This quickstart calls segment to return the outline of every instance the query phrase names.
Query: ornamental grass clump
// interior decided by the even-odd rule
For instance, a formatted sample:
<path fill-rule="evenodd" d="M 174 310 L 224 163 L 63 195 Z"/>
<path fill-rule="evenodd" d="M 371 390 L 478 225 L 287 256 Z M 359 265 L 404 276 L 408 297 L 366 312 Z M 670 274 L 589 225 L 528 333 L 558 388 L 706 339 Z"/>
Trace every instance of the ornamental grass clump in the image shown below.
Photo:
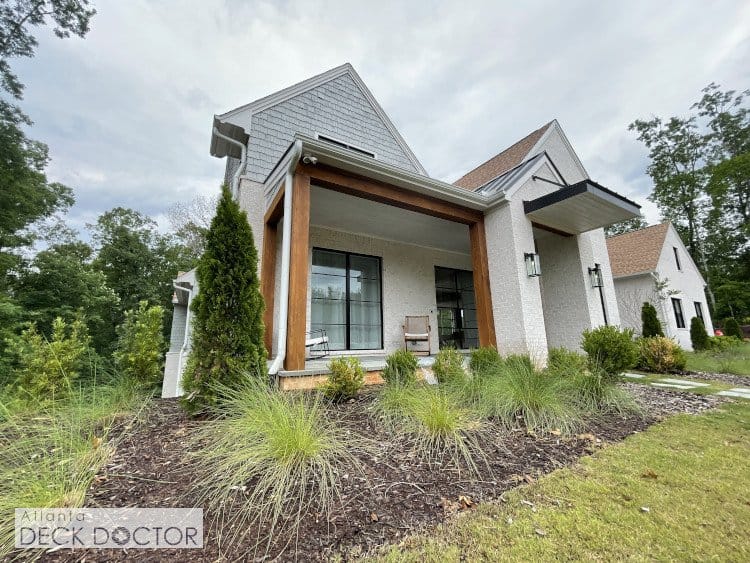
<path fill-rule="evenodd" d="M 504 364 L 503 360 L 496 348 L 489 346 L 471 350 L 470 356 L 469 367 L 472 373 L 477 374 L 482 374 L 486 372 L 491 372 Z"/>
<path fill-rule="evenodd" d="M 484 415 L 495 419 L 508 428 L 525 427 L 529 432 L 540 433 L 552 431 L 559 431 L 566 434 L 574 431 L 581 423 L 581 414 L 567 392 L 567 387 L 563 378 L 553 376 L 534 369 L 530 362 L 518 361 L 504 366 L 498 376 L 488 380 L 479 399 L 480 408 Z"/>
<path fill-rule="evenodd" d="M 201 504 L 216 515 L 221 536 L 220 543 L 230 544 L 255 531 L 256 549 L 265 542 L 267 551 L 281 529 L 291 531 L 285 536 L 295 540 L 301 520 L 313 512 L 327 519 L 333 503 L 340 491 L 340 472 L 357 473 L 361 471 L 360 464 L 351 452 L 362 446 L 362 441 L 351 435 L 327 409 L 320 394 L 295 394 L 270 389 L 256 378 L 248 376 L 238 387 L 218 387 L 215 391 L 219 400 L 212 412 L 218 418 L 204 422 L 196 434 L 191 466 L 196 475 L 194 483 Z"/>
<path fill-rule="evenodd" d="M 389 384 L 395 383 L 400 384 L 410 384 L 416 381 L 416 373 L 419 363 L 415 354 L 410 351 L 400 348 L 386 357 L 386 365 L 381 373 L 383 379 Z"/>
<path fill-rule="evenodd" d="M 630 393 L 613 382 L 599 370 L 594 369 L 593 371 L 586 370 L 566 379 L 566 390 L 572 402 L 579 407 L 580 411 L 585 414 L 607 413 L 626 414 L 638 414 L 643 411 Z"/>
<path fill-rule="evenodd" d="M 453 381 L 461 381 L 466 378 L 466 372 L 464 368 L 464 356 L 459 351 L 452 348 L 443 348 L 436 356 L 432 366 L 432 370 L 439 383 L 447 383 Z"/>

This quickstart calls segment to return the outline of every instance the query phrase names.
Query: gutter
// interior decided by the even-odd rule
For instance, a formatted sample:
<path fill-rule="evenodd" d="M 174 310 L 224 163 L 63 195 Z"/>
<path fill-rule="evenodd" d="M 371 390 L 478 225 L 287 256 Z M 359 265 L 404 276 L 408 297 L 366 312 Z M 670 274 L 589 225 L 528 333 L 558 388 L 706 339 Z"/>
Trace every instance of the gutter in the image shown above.
<path fill-rule="evenodd" d="M 242 172 L 245 169 L 247 157 L 247 148 L 245 144 L 221 133 L 215 125 L 213 128 L 213 134 L 218 137 L 240 148 L 241 154 L 240 163 L 232 178 L 231 185 L 232 195 L 235 199 L 239 200 L 239 179 Z"/>
<path fill-rule="evenodd" d="M 178 364 L 177 368 L 178 378 L 178 392 L 181 394 L 182 367 L 184 354 L 187 350 L 189 340 L 190 324 L 190 310 L 193 293 L 193 290 L 182 286 L 180 286 L 173 282 L 173 289 L 187 292 L 188 296 L 186 317 L 183 344 L 178 355 Z"/>
<path fill-rule="evenodd" d="M 286 172 L 285 181 L 283 225 L 282 236 L 282 249 L 279 312 L 279 317 L 277 327 L 278 342 L 277 347 L 277 354 L 268 369 L 269 376 L 276 376 L 280 370 L 286 355 L 286 347 L 288 312 L 290 263 L 291 247 L 291 220 L 293 197 L 293 175 L 302 153 L 302 144 L 301 140 L 295 140 L 289 155 L 290 160 Z"/>

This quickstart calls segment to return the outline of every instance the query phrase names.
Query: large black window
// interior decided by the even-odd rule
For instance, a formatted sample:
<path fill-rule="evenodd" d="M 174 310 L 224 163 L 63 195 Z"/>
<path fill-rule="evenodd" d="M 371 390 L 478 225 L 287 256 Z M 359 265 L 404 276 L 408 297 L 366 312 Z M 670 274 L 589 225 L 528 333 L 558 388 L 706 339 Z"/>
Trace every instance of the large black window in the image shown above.
<path fill-rule="evenodd" d="M 685 328 L 685 324 L 681 300 L 677 298 L 672 298 L 672 303 L 676 322 L 677 328 Z"/>
<path fill-rule="evenodd" d="M 472 272 L 440 267 L 435 267 L 436 298 L 438 310 L 438 320 L 439 342 L 441 348 L 450 347 L 458 349 L 475 348 L 479 346 L 477 317 Z"/>
<path fill-rule="evenodd" d="M 702 310 L 702 306 L 701 302 L 694 302 L 696 317 L 700 319 L 705 325 L 705 323 Z"/>
<path fill-rule="evenodd" d="M 673 246 L 673 250 L 675 259 L 676 266 L 678 270 L 682 270 L 679 255 L 678 248 Z"/>
<path fill-rule="evenodd" d="M 313 252 L 311 282 L 311 330 L 325 329 L 329 338 L 329 347 L 333 350 L 355 350 L 382 349 L 382 324 L 381 259 L 377 257 L 314 248 Z"/>

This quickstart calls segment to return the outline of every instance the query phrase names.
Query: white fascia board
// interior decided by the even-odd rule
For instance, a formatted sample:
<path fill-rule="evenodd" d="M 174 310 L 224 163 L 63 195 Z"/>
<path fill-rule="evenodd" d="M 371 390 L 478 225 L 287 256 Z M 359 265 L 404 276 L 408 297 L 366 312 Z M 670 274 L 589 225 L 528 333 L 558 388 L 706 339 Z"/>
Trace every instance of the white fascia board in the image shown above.
<path fill-rule="evenodd" d="M 655 270 L 645 270 L 645 271 L 628 274 L 616 276 L 613 275 L 613 280 L 621 280 L 636 277 L 651 275 L 657 272 Z"/>
<path fill-rule="evenodd" d="M 505 199 L 510 200 L 518 190 L 521 187 L 536 174 L 543 165 L 548 164 L 554 176 L 560 183 L 564 183 L 564 180 L 560 176 L 554 164 L 548 154 L 544 151 L 543 156 L 535 166 L 534 166 L 522 176 L 517 179 L 511 186 L 504 191 Z"/>
<path fill-rule="evenodd" d="M 577 154 L 573 148 L 557 119 L 553 119 L 552 126 L 549 127 L 525 157 L 524 160 L 528 160 L 530 156 L 534 156 L 544 144 L 553 131 L 558 131 L 563 141 L 571 154 L 576 165 L 583 174 L 585 178 L 590 179 L 590 177 Z"/>

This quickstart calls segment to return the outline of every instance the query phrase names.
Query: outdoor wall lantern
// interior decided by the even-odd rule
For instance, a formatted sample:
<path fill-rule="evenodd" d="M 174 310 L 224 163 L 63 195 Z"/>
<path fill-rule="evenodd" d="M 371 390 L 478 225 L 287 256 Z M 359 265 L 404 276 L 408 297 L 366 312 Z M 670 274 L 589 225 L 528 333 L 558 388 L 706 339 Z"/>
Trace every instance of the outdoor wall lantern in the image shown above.
<path fill-rule="evenodd" d="M 600 288 L 604 286 L 603 281 L 602 272 L 599 264 L 595 264 L 593 268 L 589 267 L 588 270 L 592 288 Z"/>
<path fill-rule="evenodd" d="M 527 273 L 528 277 L 537 277 L 541 275 L 541 269 L 540 264 L 539 255 L 535 253 L 525 253 L 524 256 Z"/>
<path fill-rule="evenodd" d="M 174 305 L 178 304 L 179 302 L 179 300 L 176 292 L 173 292 L 172 300 L 171 300 Z"/>

